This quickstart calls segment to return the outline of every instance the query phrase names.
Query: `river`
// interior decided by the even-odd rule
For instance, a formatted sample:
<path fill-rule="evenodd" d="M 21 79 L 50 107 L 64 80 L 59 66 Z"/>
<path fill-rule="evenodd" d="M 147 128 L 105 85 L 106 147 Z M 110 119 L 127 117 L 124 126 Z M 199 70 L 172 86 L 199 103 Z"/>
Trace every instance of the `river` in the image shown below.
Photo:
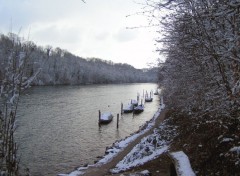
<path fill-rule="evenodd" d="M 124 114 L 120 116 L 119 125 L 119 129 L 116 128 L 116 116 L 121 110 L 121 103 L 126 104 L 137 97 L 137 93 L 143 94 L 143 90 L 148 92 L 156 90 L 157 85 L 150 83 L 145 83 L 141 84 L 122 84 L 74 86 L 54 86 L 34 87 L 25 92 L 21 98 L 18 113 L 17 123 L 18 127 L 16 133 L 16 140 L 19 145 L 18 153 L 20 156 L 21 168 L 29 168 L 32 176 L 48 176 L 56 175 L 60 173 L 67 173 L 74 170 L 78 166 L 88 163 L 92 163 L 96 160 L 98 156 L 103 156 L 105 151 L 106 146 L 110 146 L 117 140 L 122 139 L 137 131 L 141 125 L 152 118 L 159 105 L 158 96 L 154 96 L 153 102 L 149 103 L 145 103 L 145 108 L 144 112 L 133 117 L 132 114 Z M 114 116 L 113 120 L 109 125 L 98 126 L 98 110 L 105 112 L 112 112 Z"/>

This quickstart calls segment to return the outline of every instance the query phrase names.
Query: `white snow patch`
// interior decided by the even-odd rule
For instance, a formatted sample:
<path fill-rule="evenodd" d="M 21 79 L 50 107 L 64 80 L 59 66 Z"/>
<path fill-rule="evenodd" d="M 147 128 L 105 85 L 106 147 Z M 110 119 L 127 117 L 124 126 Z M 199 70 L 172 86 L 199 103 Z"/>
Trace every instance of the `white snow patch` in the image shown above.
<path fill-rule="evenodd" d="M 128 155 L 123 158 L 123 160 L 118 163 L 115 168 L 110 171 L 113 173 L 118 173 L 122 171 L 124 171 L 133 167 L 141 165 L 149 161 L 154 159 L 160 155 L 168 150 L 169 146 L 168 146 L 172 139 L 168 136 L 172 136 L 176 135 L 176 131 L 171 128 L 167 125 L 166 124 L 167 119 L 166 121 L 161 124 L 158 129 L 154 129 L 154 133 L 142 139 L 140 143 L 136 145 Z"/>
<path fill-rule="evenodd" d="M 219 143 L 222 143 L 234 141 L 234 139 L 230 138 L 223 138 L 221 142 Z"/>
<path fill-rule="evenodd" d="M 102 114 L 100 118 L 102 119 L 100 120 L 109 120 L 114 116 L 109 112 L 104 112 L 106 113 Z"/>
<path fill-rule="evenodd" d="M 235 153 L 240 154 L 240 146 L 236 146 L 232 148 L 231 147 L 230 152 L 237 152 Z"/>
<path fill-rule="evenodd" d="M 20 96 L 19 95 L 18 93 L 13 93 L 15 94 L 11 97 L 10 102 L 12 104 L 14 104 L 16 99 Z"/>
<path fill-rule="evenodd" d="M 224 135 L 220 135 L 218 138 L 219 141 L 223 136 Z"/>
<path fill-rule="evenodd" d="M 133 150 L 121 161 L 116 165 L 116 168 L 112 169 L 111 172 L 114 173 L 119 173 L 120 171 L 124 171 L 133 167 L 141 165 L 155 158 L 168 150 L 169 147 L 168 146 L 164 146 L 158 149 L 146 152 L 147 151 L 140 151 L 138 150 L 141 144 L 137 144 L 139 145 L 135 146 Z M 149 154 L 151 155 L 148 155 Z"/>
<path fill-rule="evenodd" d="M 188 158 L 186 154 L 184 152 L 180 151 L 178 152 L 174 152 L 169 154 L 177 161 L 178 165 L 177 168 L 181 175 L 182 176 L 195 176 L 195 174 L 192 169 Z"/>
<path fill-rule="evenodd" d="M 143 174 L 147 174 L 151 173 L 147 170 L 145 170 L 139 173 Z"/>

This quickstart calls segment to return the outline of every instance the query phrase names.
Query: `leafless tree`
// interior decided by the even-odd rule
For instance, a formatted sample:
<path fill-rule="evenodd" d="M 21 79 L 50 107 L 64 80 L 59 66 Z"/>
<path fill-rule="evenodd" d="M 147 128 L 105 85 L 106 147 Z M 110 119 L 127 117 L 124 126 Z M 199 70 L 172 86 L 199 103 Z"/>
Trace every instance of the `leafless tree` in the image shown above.
<path fill-rule="evenodd" d="M 1 35 L 1 44 L 5 52 L 1 54 L 1 65 L 4 65 L 4 69 L 1 76 L 0 83 L 0 146 L 0 171 L 1 175 L 19 175 L 19 170 L 18 166 L 19 164 L 19 160 L 17 154 L 17 145 L 15 141 L 14 134 L 16 127 L 16 117 L 19 99 L 20 96 L 23 91 L 30 86 L 30 84 L 34 78 L 38 73 L 36 73 L 30 76 L 27 71 L 27 63 L 31 56 L 31 52 L 33 51 L 34 47 L 31 42 L 24 41 L 15 34 L 10 33 L 8 37 Z"/>

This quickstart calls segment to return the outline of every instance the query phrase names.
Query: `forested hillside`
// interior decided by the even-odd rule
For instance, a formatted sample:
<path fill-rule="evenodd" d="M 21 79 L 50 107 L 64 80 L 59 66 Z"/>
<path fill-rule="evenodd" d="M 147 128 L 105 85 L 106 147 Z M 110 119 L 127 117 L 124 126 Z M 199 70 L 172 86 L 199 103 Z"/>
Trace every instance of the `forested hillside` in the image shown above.
<path fill-rule="evenodd" d="M 74 55 L 67 51 L 59 48 L 53 48 L 50 46 L 43 47 L 39 46 L 32 42 L 24 42 L 31 47 L 31 52 L 29 55 L 27 66 L 27 75 L 31 76 L 41 69 L 40 72 L 32 83 L 32 85 L 59 85 L 63 84 L 67 85 L 90 84 L 113 83 L 127 83 L 150 82 L 156 82 L 157 78 L 157 73 L 156 68 L 144 70 L 140 69 L 136 69 L 128 64 L 114 63 L 110 61 L 103 60 L 96 58 L 89 58 L 85 59 Z M 0 40 L 0 50 L 1 62 L 0 69 L 0 76 L 1 78 L 5 71 L 4 69 L 8 61 L 2 58 L 8 58 L 12 44 L 12 42 L 21 41 L 21 39 L 16 34 L 11 34 L 7 36 L 2 34 Z M 21 45 L 21 42 L 18 44 Z"/>
<path fill-rule="evenodd" d="M 165 36 L 158 40 L 164 47 L 158 50 L 166 56 L 166 62 L 160 64 L 159 77 L 167 105 L 170 108 L 169 115 L 173 117 L 175 122 L 178 121 L 180 126 L 178 141 L 181 150 L 186 151 L 190 156 L 195 169 L 199 175 L 238 175 L 240 172 L 240 109 L 240 1 L 236 0 L 221 1 L 207 0 L 182 0 L 176 1 L 164 0 L 156 2 L 148 1 L 154 9 L 152 13 L 165 11 L 160 18 L 163 35 Z"/>

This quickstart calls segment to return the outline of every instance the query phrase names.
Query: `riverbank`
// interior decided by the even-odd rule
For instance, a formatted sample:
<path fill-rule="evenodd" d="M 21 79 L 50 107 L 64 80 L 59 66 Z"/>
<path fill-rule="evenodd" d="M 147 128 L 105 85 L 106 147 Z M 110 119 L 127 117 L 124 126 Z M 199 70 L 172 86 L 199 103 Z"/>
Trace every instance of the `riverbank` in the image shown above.
<path fill-rule="evenodd" d="M 167 120 L 167 125 L 177 128 L 177 136 L 171 136 L 173 139 L 169 148 L 169 152 L 176 151 L 180 150 L 187 154 L 190 161 L 192 167 L 196 175 L 239 175 L 240 171 L 240 137 L 240 124 L 235 122 L 234 124 L 230 123 L 225 119 L 215 119 L 212 117 L 199 118 L 197 119 L 185 114 L 175 110 L 168 110 L 164 119 Z M 162 154 L 157 158 L 137 167 L 135 167 L 121 174 L 121 176 L 132 176 L 136 175 L 142 171 L 148 171 L 150 176 L 169 175 L 170 167 L 171 162 L 166 154 Z M 119 176 L 119 174 L 114 176 Z"/>
<path fill-rule="evenodd" d="M 119 176 L 149 176 L 170 175 L 170 166 L 172 162 L 167 155 L 168 152 L 178 151 L 180 150 L 187 154 L 193 169 L 197 175 L 235 175 L 240 172 L 240 159 L 239 155 L 240 151 L 239 143 L 239 123 L 233 134 L 233 129 L 228 128 L 230 127 L 220 125 L 217 121 L 210 121 L 204 118 L 204 122 L 200 119 L 194 119 L 175 111 L 166 109 L 161 111 L 159 115 L 151 122 L 154 123 L 147 132 L 139 136 L 131 142 L 115 157 L 109 157 L 109 161 L 105 163 L 97 163 L 84 169 L 80 167 L 78 171 L 73 172 L 68 176 L 75 176 L 80 175 L 91 176 L 95 175 L 100 176 L 108 176 L 112 175 Z"/>
<path fill-rule="evenodd" d="M 115 142 L 111 147 L 107 148 L 105 156 L 96 163 L 96 164 L 78 168 L 77 170 L 67 175 L 70 176 L 85 175 L 89 176 L 94 175 L 105 175 L 110 173 L 118 173 L 143 164 L 157 157 L 163 153 L 166 152 L 169 146 L 167 145 L 170 143 L 169 136 L 162 135 L 162 138 L 159 138 L 159 134 L 166 130 L 171 134 L 172 129 L 167 129 L 166 122 L 162 124 L 165 117 L 166 111 L 163 104 L 155 114 L 153 118 L 139 129 L 139 131 L 130 136 L 123 140 Z M 62 176 L 66 174 L 60 174 Z M 135 154 L 138 153 L 138 155 Z"/>

